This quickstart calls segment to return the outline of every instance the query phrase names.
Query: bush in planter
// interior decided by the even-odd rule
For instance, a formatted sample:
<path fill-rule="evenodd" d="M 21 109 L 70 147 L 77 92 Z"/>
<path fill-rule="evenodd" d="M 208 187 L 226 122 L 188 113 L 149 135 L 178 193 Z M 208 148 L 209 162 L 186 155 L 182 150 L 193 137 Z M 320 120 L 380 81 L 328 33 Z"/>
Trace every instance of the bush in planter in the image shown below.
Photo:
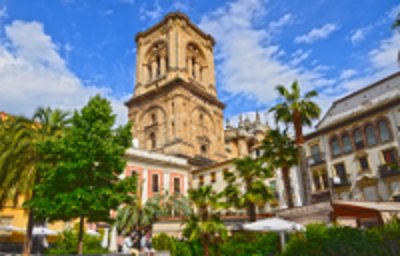
<path fill-rule="evenodd" d="M 175 251 L 175 240 L 169 236 L 165 233 L 161 233 L 152 238 L 152 244 L 154 249 L 158 251 L 169 251 L 171 255 L 174 255 Z"/>

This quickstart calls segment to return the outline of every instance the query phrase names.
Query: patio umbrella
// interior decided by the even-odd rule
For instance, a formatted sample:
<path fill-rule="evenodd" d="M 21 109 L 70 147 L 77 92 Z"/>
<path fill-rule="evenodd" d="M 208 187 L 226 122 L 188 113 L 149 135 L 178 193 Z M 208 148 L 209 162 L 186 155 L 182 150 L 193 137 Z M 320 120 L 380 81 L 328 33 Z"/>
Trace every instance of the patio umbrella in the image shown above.
<path fill-rule="evenodd" d="M 272 218 L 269 218 L 257 221 L 252 223 L 244 224 L 243 227 L 245 230 L 256 231 L 264 231 L 277 232 L 280 234 L 282 249 L 285 244 L 285 232 L 300 230 L 304 229 L 304 227 L 300 224 L 276 217 Z"/>
<path fill-rule="evenodd" d="M 35 236 L 41 236 L 54 235 L 58 235 L 58 232 L 44 227 L 34 227 L 32 234 Z"/>
<path fill-rule="evenodd" d="M 25 230 L 26 229 L 17 227 L 9 225 L 8 225 L 6 226 L 0 226 L 0 230 L 12 232 L 24 232 Z"/>
<path fill-rule="evenodd" d="M 86 233 L 87 234 L 91 236 L 100 236 L 100 233 L 96 232 L 98 231 L 92 230 L 87 230 Z"/>

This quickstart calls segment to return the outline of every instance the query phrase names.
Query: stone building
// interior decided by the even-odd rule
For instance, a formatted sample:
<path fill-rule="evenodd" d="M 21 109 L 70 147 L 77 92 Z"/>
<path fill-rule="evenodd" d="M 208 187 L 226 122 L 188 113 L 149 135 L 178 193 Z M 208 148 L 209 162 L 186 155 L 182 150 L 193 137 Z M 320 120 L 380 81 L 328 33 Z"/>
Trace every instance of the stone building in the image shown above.
<path fill-rule="evenodd" d="M 129 120 L 133 121 L 133 135 L 138 140 L 139 148 L 187 158 L 204 158 L 216 161 L 222 161 L 227 159 L 224 144 L 223 111 L 225 106 L 217 97 L 214 69 L 214 57 L 213 52 L 214 40 L 210 35 L 206 34 L 191 22 L 187 16 L 181 13 L 170 13 L 163 20 L 146 30 L 137 34 L 136 38 L 137 48 L 136 81 L 134 95 L 126 104 L 129 110 Z"/>
<path fill-rule="evenodd" d="M 329 200 L 330 191 L 334 199 L 351 200 L 382 201 L 399 199 L 400 191 L 400 172 L 395 170 L 390 164 L 399 164 L 400 128 L 400 71 L 334 102 L 323 118 L 316 126 L 316 130 L 306 136 L 306 144 L 309 170 L 313 178 L 312 187 L 314 201 Z"/>

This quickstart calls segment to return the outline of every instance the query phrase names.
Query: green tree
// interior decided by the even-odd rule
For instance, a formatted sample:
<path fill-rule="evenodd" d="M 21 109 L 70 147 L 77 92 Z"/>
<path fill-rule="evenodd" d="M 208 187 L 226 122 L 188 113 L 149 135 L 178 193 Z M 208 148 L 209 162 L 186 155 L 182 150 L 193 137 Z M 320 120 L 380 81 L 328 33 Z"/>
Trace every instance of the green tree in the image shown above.
<path fill-rule="evenodd" d="M 293 206 L 292 194 L 290 182 L 290 176 L 289 172 L 291 167 L 297 165 L 299 157 L 298 150 L 296 146 L 294 141 L 287 135 L 286 131 L 282 133 L 277 129 L 275 130 L 269 130 L 265 138 L 262 143 L 262 148 L 264 152 L 262 157 L 269 165 L 269 167 L 276 169 L 281 169 L 282 175 L 285 191 L 288 208 L 292 208 Z"/>
<path fill-rule="evenodd" d="M 30 119 L 20 116 L 10 116 L 0 122 L 0 207 L 11 201 L 17 201 L 20 199 L 28 200 L 34 197 L 33 186 L 40 182 L 40 173 L 37 168 L 41 158 L 36 145 L 49 138 L 59 138 L 62 134 L 63 128 L 67 126 L 69 122 L 69 114 L 58 109 L 53 110 L 49 108 L 39 108 Z M 32 243 L 32 233 L 35 221 L 34 219 L 35 215 L 33 209 L 27 208 L 28 214 L 27 230 L 25 238 L 23 251 L 25 255 L 29 255 Z"/>
<path fill-rule="evenodd" d="M 202 243 L 205 256 L 209 256 L 210 245 L 215 244 L 219 240 L 224 240 L 227 236 L 227 230 L 225 226 L 221 221 L 219 217 L 219 212 L 216 211 L 220 206 L 220 195 L 213 191 L 211 186 L 202 186 L 196 189 L 189 189 L 189 200 L 197 211 L 189 217 L 185 222 L 185 226 L 183 232 L 184 236 L 193 241 L 199 240 Z"/>
<path fill-rule="evenodd" d="M 303 145 L 304 143 L 303 126 L 311 126 L 313 121 L 319 118 L 321 110 L 319 106 L 311 100 L 319 94 L 314 90 L 308 92 L 302 96 L 298 82 L 294 81 L 289 89 L 282 85 L 278 85 L 276 89 L 280 97 L 283 98 L 283 102 L 279 103 L 269 110 L 274 113 L 276 123 L 281 122 L 287 125 L 291 124 L 294 128 L 296 145 L 299 147 L 300 151 L 299 165 L 302 176 L 305 204 L 309 204 L 311 201 L 311 180 L 307 170 L 307 167 Z"/>
<path fill-rule="evenodd" d="M 256 207 L 263 207 L 271 197 L 271 191 L 265 183 L 265 179 L 273 176 L 269 169 L 264 166 L 264 161 L 253 159 L 250 157 L 245 157 L 243 158 L 234 160 L 234 164 L 236 170 L 232 172 L 228 171 L 224 172 L 224 179 L 227 183 L 223 193 L 226 198 L 227 207 L 234 207 L 238 209 L 246 209 L 250 222 L 256 221 Z"/>
<path fill-rule="evenodd" d="M 44 159 L 43 163 L 39 165 L 43 175 L 41 183 L 35 187 L 36 197 L 28 203 L 35 211 L 39 218 L 51 220 L 69 220 L 79 218 L 79 230 L 77 252 L 82 255 L 83 245 L 83 229 L 85 220 L 92 222 L 111 222 L 109 213 L 111 209 L 116 209 L 122 202 L 127 201 L 128 194 L 126 182 L 120 181 L 118 177 L 124 169 L 126 162 L 124 158 L 125 151 L 131 143 L 131 124 L 114 128 L 116 116 L 112 112 L 110 102 L 98 95 L 89 100 L 88 104 L 79 111 L 75 111 L 72 119 L 71 126 L 64 131 L 64 135 L 58 139 L 48 139 L 39 145 L 39 150 Z"/>

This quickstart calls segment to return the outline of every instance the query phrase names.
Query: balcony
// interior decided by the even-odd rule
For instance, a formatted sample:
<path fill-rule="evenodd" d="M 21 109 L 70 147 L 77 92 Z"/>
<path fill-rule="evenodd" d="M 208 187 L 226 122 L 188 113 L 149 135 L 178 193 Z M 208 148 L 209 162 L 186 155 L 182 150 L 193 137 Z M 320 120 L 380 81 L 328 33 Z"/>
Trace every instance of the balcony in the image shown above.
<path fill-rule="evenodd" d="M 312 203 L 315 203 L 326 202 L 330 200 L 330 194 L 329 190 L 324 190 L 326 191 L 317 191 L 312 193 L 312 197 L 311 199 Z"/>
<path fill-rule="evenodd" d="M 326 161 L 325 154 L 324 152 L 320 152 L 319 154 L 314 154 L 308 157 L 307 160 L 308 166 L 313 166 L 321 164 L 325 164 Z"/>
<path fill-rule="evenodd" d="M 335 177 L 333 181 L 333 187 L 336 188 L 349 186 L 351 185 L 347 177 Z"/>
<path fill-rule="evenodd" d="M 390 176 L 400 175 L 400 167 L 397 167 L 393 165 L 389 165 L 385 164 L 386 165 L 380 165 L 378 169 L 381 178 L 392 177 Z"/>

